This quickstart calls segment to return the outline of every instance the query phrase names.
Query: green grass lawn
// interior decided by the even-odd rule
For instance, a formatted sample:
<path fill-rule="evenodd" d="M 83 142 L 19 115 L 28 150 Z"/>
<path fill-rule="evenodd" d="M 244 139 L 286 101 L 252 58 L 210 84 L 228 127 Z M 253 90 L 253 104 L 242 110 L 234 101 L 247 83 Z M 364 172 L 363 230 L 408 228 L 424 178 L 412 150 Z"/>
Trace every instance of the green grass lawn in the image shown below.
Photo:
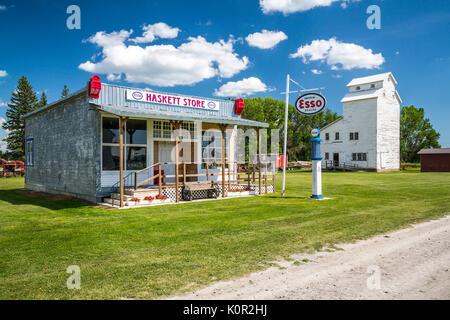
<path fill-rule="evenodd" d="M 287 196 L 281 199 L 280 194 L 269 194 L 264 196 L 125 210 L 94 208 L 80 201 L 67 199 L 51 200 L 40 197 L 28 197 L 16 190 L 24 187 L 22 178 L 0 178 L 0 299 L 92 299 L 155 298 L 194 289 L 216 281 L 227 279 L 265 268 L 274 260 L 287 257 L 293 253 L 306 252 L 339 243 L 348 242 L 405 227 L 413 223 L 441 217 L 450 211 L 450 173 L 423 173 L 411 171 L 394 173 L 328 172 L 323 174 L 324 194 L 334 199 L 325 201 L 313 201 L 304 199 L 310 195 L 311 172 L 287 172 Z M 68 265 L 78 265 L 81 269 L 81 290 L 68 290 L 66 286 Z"/>

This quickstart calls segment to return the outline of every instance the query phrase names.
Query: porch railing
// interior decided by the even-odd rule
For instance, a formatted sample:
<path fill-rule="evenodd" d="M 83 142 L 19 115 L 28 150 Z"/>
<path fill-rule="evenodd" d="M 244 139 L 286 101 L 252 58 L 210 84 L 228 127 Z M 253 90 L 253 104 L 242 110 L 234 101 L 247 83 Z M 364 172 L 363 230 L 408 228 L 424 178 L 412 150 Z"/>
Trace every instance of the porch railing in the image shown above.
<path fill-rule="evenodd" d="M 226 196 L 227 192 L 233 191 L 233 187 L 240 188 L 240 186 L 246 186 L 248 190 L 257 188 L 259 194 L 268 193 L 269 185 L 272 185 L 272 192 L 276 192 L 276 163 L 272 161 L 268 162 L 262 162 L 258 164 L 235 162 L 227 162 L 225 172 L 212 172 L 211 166 L 216 165 L 219 170 L 223 164 L 219 162 L 178 162 L 179 170 L 173 170 L 174 174 L 166 174 L 168 166 L 176 166 L 176 162 L 159 162 L 141 170 L 127 174 L 123 179 L 123 184 L 125 189 L 130 189 L 137 190 L 141 187 L 148 186 L 157 186 L 161 195 L 164 187 L 182 187 L 188 182 L 189 178 L 205 178 L 206 182 L 214 181 L 220 185 L 222 190 L 222 197 Z M 203 173 L 187 173 L 187 165 L 201 165 L 205 168 Z M 120 181 L 113 185 L 113 190 L 117 192 L 120 188 Z M 222 180 L 215 179 L 215 177 L 222 177 Z M 168 178 L 175 182 L 167 182 Z M 178 201 L 178 195 L 175 200 Z"/>
<path fill-rule="evenodd" d="M 341 162 L 336 162 L 332 160 L 325 160 L 324 163 L 325 164 L 324 169 L 328 170 L 332 169 L 331 170 L 339 169 L 344 171 L 349 170 L 355 170 L 359 168 L 358 164 Z"/>

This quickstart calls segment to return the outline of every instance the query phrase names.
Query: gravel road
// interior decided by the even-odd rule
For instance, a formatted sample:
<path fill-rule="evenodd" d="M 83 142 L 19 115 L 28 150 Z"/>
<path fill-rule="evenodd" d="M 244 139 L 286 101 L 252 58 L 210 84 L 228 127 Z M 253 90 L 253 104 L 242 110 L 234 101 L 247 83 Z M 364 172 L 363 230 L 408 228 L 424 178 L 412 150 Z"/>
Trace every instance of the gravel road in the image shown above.
<path fill-rule="evenodd" d="M 245 277 L 217 283 L 187 295 L 172 297 L 172 299 L 450 299 L 450 215 L 441 219 L 415 225 L 409 228 L 350 244 L 339 245 L 343 250 L 322 251 L 310 255 L 306 254 L 292 255 L 293 261 L 278 261 L 279 267 L 272 267 L 264 271 L 251 274 Z"/>

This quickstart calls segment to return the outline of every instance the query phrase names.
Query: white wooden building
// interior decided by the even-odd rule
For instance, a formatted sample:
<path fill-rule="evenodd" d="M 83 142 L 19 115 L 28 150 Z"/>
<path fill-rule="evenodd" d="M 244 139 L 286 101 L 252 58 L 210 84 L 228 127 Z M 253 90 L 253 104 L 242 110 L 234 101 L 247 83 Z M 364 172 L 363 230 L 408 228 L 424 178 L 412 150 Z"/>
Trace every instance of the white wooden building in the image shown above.
<path fill-rule="evenodd" d="M 357 166 L 368 170 L 385 171 L 399 170 L 400 166 L 400 105 L 402 101 L 395 87 L 397 82 L 391 72 L 360 78 L 356 78 L 347 84 L 348 92 L 341 101 L 343 105 L 343 116 L 332 123 L 321 129 L 323 163 L 328 165 L 349 166 Z"/>

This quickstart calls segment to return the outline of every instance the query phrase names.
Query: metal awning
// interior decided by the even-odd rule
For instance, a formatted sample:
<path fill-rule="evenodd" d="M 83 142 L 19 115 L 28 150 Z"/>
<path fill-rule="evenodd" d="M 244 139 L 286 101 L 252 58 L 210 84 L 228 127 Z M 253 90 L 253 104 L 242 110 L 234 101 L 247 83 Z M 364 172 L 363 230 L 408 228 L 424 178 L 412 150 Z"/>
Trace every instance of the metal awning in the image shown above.
<path fill-rule="evenodd" d="M 165 112 L 148 109 L 145 110 L 127 107 L 128 106 L 118 107 L 114 107 L 91 103 L 97 110 L 118 116 L 125 117 L 143 118 L 150 119 L 180 120 L 185 121 L 199 121 L 211 123 L 218 123 L 236 125 L 258 127 L 265 128 L 269 127 L 269 124 L 251 120 L 243 119 L 239 117 L 213 117 L 199 116 L 198 114 L 192 115 L 183 113 Z"/>

